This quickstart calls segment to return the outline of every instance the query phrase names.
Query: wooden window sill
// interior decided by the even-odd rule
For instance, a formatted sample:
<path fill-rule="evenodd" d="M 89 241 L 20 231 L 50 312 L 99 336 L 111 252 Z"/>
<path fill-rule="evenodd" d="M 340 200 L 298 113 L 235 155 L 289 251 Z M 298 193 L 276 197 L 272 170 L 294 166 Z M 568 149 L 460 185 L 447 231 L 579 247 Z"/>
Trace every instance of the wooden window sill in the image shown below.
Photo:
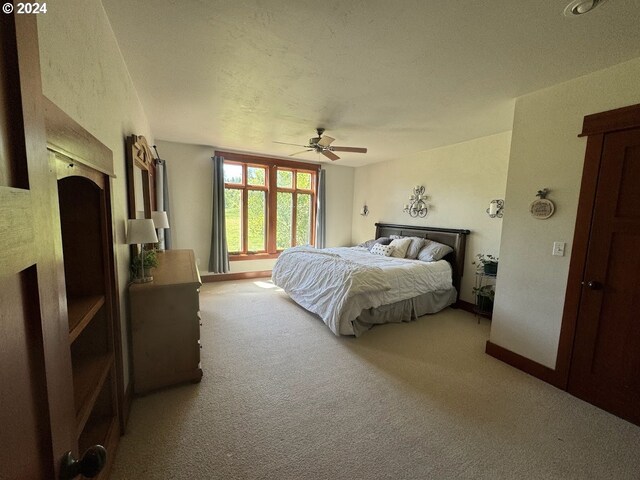
<path fill-rule="evenodd" d="M 229 258 L 230 261 L 259 260 L 268 259 L 274 259 L 279 258 L 280 252 L 272 254 L 268 253 L 243 254 L 230 255 Z"/>

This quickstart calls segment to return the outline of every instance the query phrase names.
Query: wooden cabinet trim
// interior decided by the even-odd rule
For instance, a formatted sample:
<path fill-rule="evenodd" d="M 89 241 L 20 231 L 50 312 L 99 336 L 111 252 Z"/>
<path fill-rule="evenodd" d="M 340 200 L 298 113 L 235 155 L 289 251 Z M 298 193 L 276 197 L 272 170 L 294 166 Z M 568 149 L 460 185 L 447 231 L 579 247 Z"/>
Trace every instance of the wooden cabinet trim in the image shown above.
<path fill-rule="evenodd" d="M 48 149 L 63 155 L 72 160 L 115 178 L 112 151 L 87 131 L 47 97 L 43 96 L 43 101 Z"/>

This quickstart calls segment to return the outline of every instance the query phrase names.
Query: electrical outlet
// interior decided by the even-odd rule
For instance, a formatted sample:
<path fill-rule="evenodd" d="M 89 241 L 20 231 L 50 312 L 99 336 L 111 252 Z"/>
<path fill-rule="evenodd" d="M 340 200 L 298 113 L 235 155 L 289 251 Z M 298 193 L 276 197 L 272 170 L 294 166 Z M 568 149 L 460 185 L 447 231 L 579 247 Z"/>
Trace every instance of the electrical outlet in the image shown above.
<path fill-rule="evenodd" d="M 553 244 L 553 248 L 552 255 L 555 256 L 564 256 L 565 252 L 565 242 L 554 242 Z"/>

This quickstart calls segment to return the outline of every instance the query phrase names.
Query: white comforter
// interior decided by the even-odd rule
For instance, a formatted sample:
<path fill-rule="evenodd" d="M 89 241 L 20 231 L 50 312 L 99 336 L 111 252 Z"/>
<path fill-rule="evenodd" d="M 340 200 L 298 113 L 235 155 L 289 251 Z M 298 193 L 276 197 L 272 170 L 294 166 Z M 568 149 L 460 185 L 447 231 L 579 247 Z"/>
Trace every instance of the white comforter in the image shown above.
<path fill-rule="evenodd" d="M 336 335 L 354 335 L 352 323 L 363 309 L 374 308 L 404 300 L 432 291 L 448 290 L 452 288 L 450 264 L 444 260 L 428 263 L 416 260 L 401 259 L 374 255 L 364 248 L 350 248 L 344 247 L 319 250 L 309 247 L 293 247 L 282 252 L 272 271 L 272 281 L 278 286 L 284 289 L 291 298 L 306 309 L 320 316 Z"/>

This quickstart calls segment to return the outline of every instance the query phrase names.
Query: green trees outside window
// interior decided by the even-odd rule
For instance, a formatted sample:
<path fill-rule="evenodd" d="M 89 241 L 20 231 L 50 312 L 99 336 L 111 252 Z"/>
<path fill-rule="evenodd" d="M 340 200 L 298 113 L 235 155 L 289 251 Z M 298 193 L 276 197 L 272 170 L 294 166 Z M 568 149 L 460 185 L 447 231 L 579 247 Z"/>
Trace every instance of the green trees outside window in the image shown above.
<path fill-rule="evenodd" d="M 227 188 L 225 191 L 225 220 L 228 251 L 231 252 L 240 252 L 242 249 L 242 190 Z"/>

